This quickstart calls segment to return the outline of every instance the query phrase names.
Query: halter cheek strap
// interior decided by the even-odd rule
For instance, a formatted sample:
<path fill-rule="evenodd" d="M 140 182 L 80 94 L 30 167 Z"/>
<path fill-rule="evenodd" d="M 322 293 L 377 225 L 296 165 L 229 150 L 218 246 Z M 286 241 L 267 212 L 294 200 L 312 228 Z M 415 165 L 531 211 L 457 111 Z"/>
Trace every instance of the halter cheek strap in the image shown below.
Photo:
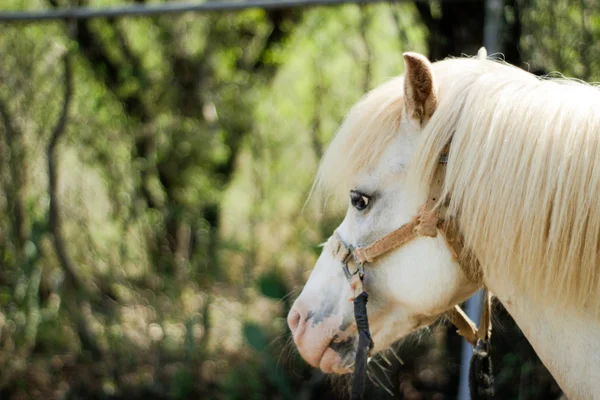
<path fill-rule="evenodd" d="M 399 228 L 369 245 L 364 247 L 359 247 L 354 249 L 354 257 L 358 263 L 363 263 L 372 262 L 379 257 L 396 249 L 417 238 L 422 236 L 429 237 L 437 237 L 438 230 L 445 231 L 447 226 L 442 216 L 445 209 L 445 204 L 437 205 L 441 194 L 446 168 L 446 164 L 440 164 L 436 170 L 427 201 L 421 207 L 417 216 L 410 221 Z M 456 241 L 454 237 L 449 237 L 445 234 L 448 243 Z M 456 250 L 452 249 L 453 256 L 458 257 Z"/>

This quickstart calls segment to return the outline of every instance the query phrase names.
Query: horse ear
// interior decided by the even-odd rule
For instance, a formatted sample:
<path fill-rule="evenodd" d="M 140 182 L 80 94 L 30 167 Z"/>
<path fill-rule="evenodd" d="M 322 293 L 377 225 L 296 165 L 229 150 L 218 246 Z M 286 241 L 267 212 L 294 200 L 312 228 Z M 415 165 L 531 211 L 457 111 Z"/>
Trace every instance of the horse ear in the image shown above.
<path fill-rule="evenodd" d="M 404 95 L 405 105 L 409 118 L 419 121 L 421 124 L 427 121 L 431 117 L 437 106 L 437 89 L 433 75 L 431 64 L 427 58 L 419 54 L 410 52 L 403 55 L 405 62 Z"/>

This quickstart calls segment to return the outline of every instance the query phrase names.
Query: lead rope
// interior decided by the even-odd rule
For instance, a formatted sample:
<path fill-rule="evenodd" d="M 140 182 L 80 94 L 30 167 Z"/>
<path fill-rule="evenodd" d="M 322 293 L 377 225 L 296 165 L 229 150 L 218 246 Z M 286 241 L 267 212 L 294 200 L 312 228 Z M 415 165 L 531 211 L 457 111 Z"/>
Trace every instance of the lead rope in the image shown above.
<path fill-rule="evenodd" d="M 368 299 L 368 294 L 364 291 L 353 299 L 354 307 L 354 313 L 358 331 L 358 346 L 355 360 L 351 398 L 353 400 L 361 400 L 363 399 L 367 373 L 367 360 L 369 353 L 373 346 L 373 342 L 370 334 L 366 306 Z"/>
<path fill-rule="evenodd" d="M 494 394 L 490 339 L 491 335 L 491 295 L 488 290 L 484 288 L 483 305 L 479 328 L 474 328 L 471 321 L 458 306 L 452 313 L 459 313 L 460 317 L 450 317 L 459 329 L 458 333 L 465 337 L 472 344 L 471 335 L 476 335 L 477 340 L 470 363 L 469 372 L 469 385 L 471 400 L 488 400 L 493 398 Z M 358 278 L 358 273 L 354 278 L 353 289 L 363 290 L 354 299 L 354 314 L 357 326 L 359 339 L 355 359 L 351 400 L 363 400 L 366 381 L 367 358 L 373 347 L 373 343 L 370 333 L 366 305 L 368 301 L 368 295 L 362 284 L 362 277 Z M 464 325 L 471 329 L 460 330 L 460 326 Z M 457 323 L 460 319 L 464 322 Z"/>
<path fill-rule="evenodd" d="M 488 400 L 493 398 L 494 394 L 490 339 L 491 337 L 491 295 L 487 289 L 484 289 L 484 293 L 483 305 L 479 328 L 477 332 L 478 339 L 471 358 L 469 373 L 469 383 L 470 395 L 472 400 Z"/>

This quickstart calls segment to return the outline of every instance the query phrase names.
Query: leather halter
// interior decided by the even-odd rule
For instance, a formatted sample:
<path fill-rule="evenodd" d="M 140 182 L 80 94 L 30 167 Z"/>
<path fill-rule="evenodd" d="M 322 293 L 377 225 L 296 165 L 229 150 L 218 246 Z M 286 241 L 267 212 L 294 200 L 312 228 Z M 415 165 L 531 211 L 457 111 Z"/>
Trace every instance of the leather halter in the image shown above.
<path fill-rule="evenodd" d="M 359 336 L 359 344 L 356 357 L 352 399 L 361 399 L 364 388 L 364 377 L 366 373 L 366 360 L 374 346 L 369 331 L 366 307 L 368 296 L 363 284 L 365 265 L 419 237 L 436 237 L 438 233 L 443 235 L 454 259 L 461 264 L 461 258 L 464 248 L 464 243 L 455 221 L 445 221 L 446 202 L 441 202 L 440 197 L 445 176 L 448 150 L 447 145 L 440 158 L 426 202 L 420 207 L 419 212 L 412 220 L 385 236 L 366 246 L 354 247 L 345 243 L 336 231 L 327 243 L 333 254 L 334 258 L 342 263 L 345 275 L 352 288 L 355 315 Z M 491 333 L 490 310 L 490 294 L 485 290 L 484 301 L 479 329 L 457 304 L 446 315 L 456 327 L 459 334 L 475 347 L 471 365 L 473 370 L 478 355 L 489 362 L 489 340 Z M 354 261 L 357 269 L 351 273 L 348 267 L 350 261 Z M 465 271 L 465 266 L 461 265 Z"/>

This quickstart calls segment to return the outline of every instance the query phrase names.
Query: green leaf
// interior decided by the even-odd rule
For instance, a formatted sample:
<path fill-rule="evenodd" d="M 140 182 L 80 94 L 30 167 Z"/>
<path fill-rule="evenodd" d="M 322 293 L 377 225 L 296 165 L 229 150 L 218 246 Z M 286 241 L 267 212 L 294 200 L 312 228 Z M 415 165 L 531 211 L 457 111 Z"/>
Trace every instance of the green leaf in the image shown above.
<path fill-rule="evenodd" d="M 280 274 L 275 271 L 271 271 L 266 273 L 259 277 L 258 282 L 260 291 L 264 296 L 279 300 L 285 297 L 288 292 L 287 287 L 283 279 Z"/>
<path fill-rule="evenodd" d="M 244 336 L 249 345 L 255 350 L 259 352 L 265 351 L 267 347 L 267 339 L 265 334 L 263 330 L 259 325 L 252 323 L 245 323 L 243 330 Z"/>

